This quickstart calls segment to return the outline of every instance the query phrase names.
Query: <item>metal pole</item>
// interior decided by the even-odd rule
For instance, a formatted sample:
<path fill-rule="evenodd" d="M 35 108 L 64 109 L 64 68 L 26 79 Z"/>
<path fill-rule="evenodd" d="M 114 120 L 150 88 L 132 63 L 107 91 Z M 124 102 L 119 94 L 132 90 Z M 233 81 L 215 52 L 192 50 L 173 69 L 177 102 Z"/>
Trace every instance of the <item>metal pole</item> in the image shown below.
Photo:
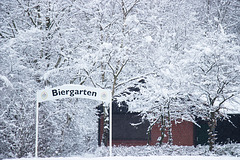
<path fill-rule="evenodd" d="M 110 154 L 109 154 L 111 158 L 112 154 L 112 98 L 110 95 L 111 100 L 110 101 L 109 108 L 110 106 L 110 111 L 109 115 L 110 113 L 109 118 L 109 148 Z"/>
<path fill-rule="evenodd" d="M 39 120 L 38 116 L 39 117 L 38 113 L 39 103 L 37 99 L 36 104 L 36 133 L 35 146 L 35 156 L 37 159 L 38 155 L 38 118 Z"/>

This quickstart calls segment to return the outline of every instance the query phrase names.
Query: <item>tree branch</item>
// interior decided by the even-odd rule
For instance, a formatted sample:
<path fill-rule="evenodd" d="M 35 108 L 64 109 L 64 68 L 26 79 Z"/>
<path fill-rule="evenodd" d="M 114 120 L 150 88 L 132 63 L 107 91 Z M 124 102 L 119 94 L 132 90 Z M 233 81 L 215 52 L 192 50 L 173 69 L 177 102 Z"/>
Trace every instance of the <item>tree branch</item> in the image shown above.
<path fill-rule="evenodd" d="M 157 74 L 153 72 L 152 73 L 148 73 L 144 75 L 132 78 L 124 82 L 120 83 L 116 86 L 116 88 L 130 82 L 138 79 L 143 78 L 147 76 L 153 74 Z"/>
<path fill-rule="evenodd" d="M 226 98 L 223 97 L 224 99 L 219 105 L 217 112 L 218 111 L 221 109 L 221 105 L 225 102 L 230 99 L 235 95 L 233 93 L 232 95 Z"/>

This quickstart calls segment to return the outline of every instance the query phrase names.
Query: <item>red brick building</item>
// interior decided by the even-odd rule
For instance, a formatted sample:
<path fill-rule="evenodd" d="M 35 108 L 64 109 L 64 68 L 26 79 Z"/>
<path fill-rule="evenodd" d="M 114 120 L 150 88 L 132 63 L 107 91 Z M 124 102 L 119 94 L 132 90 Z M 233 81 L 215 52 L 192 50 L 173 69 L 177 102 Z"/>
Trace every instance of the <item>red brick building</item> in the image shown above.
<path fill-rule="evenodd" d="M 161 133 L 159 124 L 154 125 L 151 130 L 150 134 L 147 134 L 150 123 L 146 120 L 142 123 L 142 117 L 137 113 L 132 113 L 128 112 L 128 106 L 125 102 L 117 103 L 117 101 L 113 101 L 112 105 L 113 109 L 113 135 L 113 145 L 133 146 L 142 145 L 148 145 L 148 141 L 150 145 L 156 145 L 158 142 L 158 138 L 161 137 Z M 199 126 L 197 126 L 191 122 L 178 120 L 182 123 L 178 123 L 172 122 L 172 133 L 173 145 L 191 146 L 193 145 L 195 146 L 199 144 L 202 145 L 207 145 L 208 134 L 207 132 L 208 126 L 207 122 L 199 119 L 197 122 Z M 216 130 L 217 132 L 217 138 L 216 143 L 223 144 L 233 142 L 240 143 L 240 110 L 239 112 L 230 114 L 228 119 L 218 120 Z M 99 114 L 98 142 L 100 146 L 102 142 L 103 132 L 103 115 L 102 117 L 103 109 L 102 105 L 97 107 Z M 137 91 L 140 89 L 132 87 L 128 90 L 133 91 Z M 164 137 L 163 143 L 167 143 L 168 137 Z M 165 134 L 167 135 L 167 131 Z"/>
<path fill-rule="evenodd" d="M 136 113 L 124 113 L 120 114 L 113 114 L 113 145 L 120 146 L 118 145 L 127 146 L 148 145 L 148 141 L 150 145 L 155 145 L 158 143 L 158 139 L 161 135 L 160 128 L 159 124 L 154 125 L 150 133 L 150 135 L 146 134 L 149 126 L 149 122 L 145 121 L 139 125 L 133 125 L 142 121 L 141 117 Z M 183 122 L 176 124 L 172 121 L 172 133 L 173 145 L 177 145 L 190 146 L 194 145 L 194 124 L 190 122 L 184 121 Z M 102 141 L 103 129 L 103 118 L 101 118 L 99 124 L 99 145 L 100 145 Z M 167 143 L 168 137 L 164 137 L 163 143 Z"/>
<path fill-rule="evenodd" d="M 154 125 L 149 135 L 147 135 L 147 130 L 149 125 L 149 121 L 145 121 L 139 125 L 134 126 L 130 124 L 137 124 L 142 121 L 141 117 L 136 113 L 122 113 L 118 114 L 114 113 L 113 116 L 113 145 L 120 146 L 118 145 L 127 146 L 148 145 L 148 141 L 150 145 L 155 145 L 158 143 L 158 139 L 161 135 L 160 128 L 159 124 Z M 207 122 L 202 120 L 198 120 L 197 122 L 201 127 L 196 126 L 191 122 L 185 121 L 178 123 L 172 122 L 172 133 L 173 145 L 188 146 L 195 146 L 199 144 L 203 145 L 207 144 L 208 133 L 207 132 L 208 126 Z M 229 119 L 225 120 L 219 120 L 216 128 L 217 134 L 217 138 L 216 143 L 220 144 L 224 144 L 232 142 L 236 143 L 240 143 L 240 114 L 230 114 Z M 103 129 L 103 118 L 101 117 L 99 121 L 99 138 L 98 140 L 100 145 L 102 141 Z M 164 137 L 163 143 L 167 143 L 168 137 Z"/>

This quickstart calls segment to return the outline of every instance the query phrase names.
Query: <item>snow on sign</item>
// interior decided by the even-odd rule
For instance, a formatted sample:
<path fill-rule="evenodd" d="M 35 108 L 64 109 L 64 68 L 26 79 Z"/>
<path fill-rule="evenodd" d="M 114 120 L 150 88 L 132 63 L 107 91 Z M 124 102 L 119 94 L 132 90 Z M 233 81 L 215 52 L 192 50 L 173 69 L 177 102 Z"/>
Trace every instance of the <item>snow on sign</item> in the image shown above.
<path fill-rule="evenodd" d="M 66 98 L 83 98 L 96 100 L 106 102 L 106 103 L 110 103 L 111 99 L 111 92 L 112 91 L 108 90 L 97 88 L 88 87 L 80 85 L 76 85 L 68 84 L 69 85 L 65 85 L 52 88 L 48 88 L 43 90 L 39 90 L 37 93 L 37 98 L 38 102 L 50 101 L 51 100 Z"/>
<path fill-rule="evenodd" d="M 78 85 L 68 84 L 66 85 L 60 86 L 52 88 L 48 88 L 41 90 L 37 91 L 36 111 L 36 130 L 35 149 L 35 157 L 38 157 L 38 113 L 39 103 L 41 102 L 48 101 L 65 98 L 83 98 L 95 100 L 104 102 L 108 104 L 110 109 L 109 112 L 109 143 L 110 157 L 112 154 L 112 95 L 110 90 L 102 89 L 98 88 L 88 87 L 82 85 Z"/>

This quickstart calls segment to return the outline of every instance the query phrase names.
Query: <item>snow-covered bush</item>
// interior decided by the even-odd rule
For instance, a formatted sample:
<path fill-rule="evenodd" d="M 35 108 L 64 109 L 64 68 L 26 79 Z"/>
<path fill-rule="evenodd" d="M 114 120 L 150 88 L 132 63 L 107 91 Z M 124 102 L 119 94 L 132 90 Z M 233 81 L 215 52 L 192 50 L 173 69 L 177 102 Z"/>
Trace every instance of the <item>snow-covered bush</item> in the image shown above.
<path fill-rule="evenodd" d="M 235 156 L 240 157 L 240 144 L 232 143 L 233 144 L 219 145 L 215 145 L 215 148 L 213 152 L 209 152 L 208 146 L 201 146 L 201 145 L 194 147 L 195 146 L 190 146 L 162 145 L 161 147 L 157 146 L 133 146 L 129 147 L 123 146 L 117 147 L 113 147 L 113 156 L 150 156 L 154 155 L 159 156 L 174 156 L 178 155 L 187 156 Z M 98 147 L 92 154 L 91 152 L 92 156 L 100 157 L 103 156 L 108 156 L 109 152 L 108 147 Z"/>

